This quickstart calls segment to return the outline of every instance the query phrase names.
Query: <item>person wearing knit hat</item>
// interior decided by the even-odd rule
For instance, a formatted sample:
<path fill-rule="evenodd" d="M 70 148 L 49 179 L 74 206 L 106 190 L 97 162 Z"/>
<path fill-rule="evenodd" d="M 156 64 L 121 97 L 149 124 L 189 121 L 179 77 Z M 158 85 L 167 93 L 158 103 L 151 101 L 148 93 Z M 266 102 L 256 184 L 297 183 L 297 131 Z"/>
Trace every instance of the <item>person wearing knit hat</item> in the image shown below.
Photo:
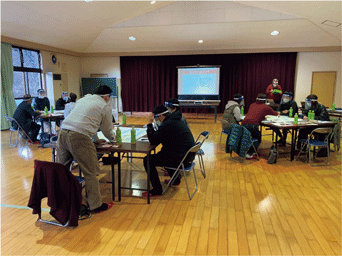
<path fill-rule="evenodd" d="M 40 144 L 37 140 L 37 136 L 39 132 L 41 126 L 36 123 L 33 121 L 33 117 L 36 117 L 40 115 L 40 113 L 33 110 L 31 105 L 32 103 L 32 99 L 31 95 L 27 94 L 26 93 L 23 97 L 23 102 L 20 103 L 14 113 L 13 117 L 28 135 L 33 143 L 36 144 Z M 14 129 L 18 128 L 16 124 L 14 122 L 12 125 Z"/>
<path fill-rule="evenodd" d="M 235 94 L 233 100 L 229 100 L 225 107 L 225 110 L 222 119 L 227 121 L 229 123 L 222 124 L 222 129 L 225 130 L 230 129 L 231 124 L 240 124 L 238 123 L 242 120 L 241 111 L 241 107 L 244 106 L 244 97 L 240 94 Z"/>
<path fill-rule="evenodd" d="M 182 115 L 180 111 L 175 111 L 174 113 L 170 114 L 169 110 L 163 105 L 158 105 L 148 117 L 147 134 L 149 140 L 151 144 L 156 145 L 162 144 L 161 150 L 156 154 L 149 155 L 149 166 L 147 166 L 147 157 L 144 158 L 144 164 L 145 170 L 150 169 L 150 181 L 153 188 L 150 192 L 150 196 L 160 196 L 163 191 L 159 178 L 156 166 L 176 168 L 180 163 L 189 149 L 195 145 L 195 141 L 191 132 L 187 125 L 181 120 Z M 185 162 L 190 165 L 194 159 L 195 155 L 190 154 Z M 159 128 L 155 131 L 152 125 L 154 121 L 160 122 Z M 174 178 L 175 179 L 173 185 L 179 185 L 181 181 L 179 176 Z M 175 170 L 165 168 L 171 177 L 174 175 Z M 142 196 L 147 197 L 147 192 L 144 192 Z M 165 180 L 165 184 L 171 182 L 170 180 Z"/>

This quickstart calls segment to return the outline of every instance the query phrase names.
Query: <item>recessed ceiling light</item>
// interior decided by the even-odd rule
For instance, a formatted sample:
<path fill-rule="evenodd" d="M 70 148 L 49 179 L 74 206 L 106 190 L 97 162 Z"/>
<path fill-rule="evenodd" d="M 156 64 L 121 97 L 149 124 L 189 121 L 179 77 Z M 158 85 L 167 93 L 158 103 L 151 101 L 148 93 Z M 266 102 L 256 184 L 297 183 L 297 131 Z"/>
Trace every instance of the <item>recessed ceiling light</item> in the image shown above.
<path fill-rule="evenodd" d="M 203 40 L 199 40 L 198 43 L 203 43 Z"/>
<path fill-rule="evenodd" d="M 271 32 L 271 35 L 275 36 L 279 34 L 279 32 L 275 30 L 276 31 Z"/>
<path fill-rule="evenodd" d="M 137 39 L 133 36 L 131 36 L 130 35 L 129 40 L 134 41 Z"/>
<path fill-rule="evenodd" d="M 93 0 L 83 0 L 86 2 L 91 2 Z"/>
<path fill-rule="evenodd" d="M 154 4 L 156 3 L 156 1 L 152 1 L 149 3 Z"/>

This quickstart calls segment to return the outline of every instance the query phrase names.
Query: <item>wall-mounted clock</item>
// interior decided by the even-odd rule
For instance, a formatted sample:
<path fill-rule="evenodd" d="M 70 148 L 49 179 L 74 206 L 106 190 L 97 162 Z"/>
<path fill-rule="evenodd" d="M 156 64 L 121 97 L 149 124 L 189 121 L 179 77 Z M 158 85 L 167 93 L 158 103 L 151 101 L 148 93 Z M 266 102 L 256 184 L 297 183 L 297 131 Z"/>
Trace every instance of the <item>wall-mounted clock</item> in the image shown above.
<path fill-rule="evenodd" d="M 54 55 L 52 55 L 52 63 L 55 64 L 56 64 L 57 60 L 56 56 Z"/>

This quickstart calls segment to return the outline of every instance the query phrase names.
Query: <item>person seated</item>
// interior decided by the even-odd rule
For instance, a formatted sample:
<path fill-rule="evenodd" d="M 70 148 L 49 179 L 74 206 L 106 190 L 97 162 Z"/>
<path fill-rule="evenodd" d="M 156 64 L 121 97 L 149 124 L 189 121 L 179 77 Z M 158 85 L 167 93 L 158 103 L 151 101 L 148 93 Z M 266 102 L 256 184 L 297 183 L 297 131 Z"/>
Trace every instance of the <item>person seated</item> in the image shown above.
<path fill-rule="evenodd" d="M 35 98 L 33 104 L 34 110 L 44 111 L 45 107 L 47 107 L 49 111 L 50 109 L 50 104 L 49 100 L 46 96 L 46 93 L 44 89 L 40 89 L 36 92 L 38 92 L 38 97 Z"/>
<path fill-rule="evenodd" d="M 182 115 L 180 111 L 176 111 L 175 113 L 171 114 L 165 106 L 159 104 L 148 117 L 147 134 L 150 143 L 154 145 L 162 144 L 162 148 L 157 154 L 153 154 L 149 156 L 150 181 L 153 188 L 150 192 L 150 196 L 158 196 L 162 194 L 163 190 L 161 185 L 156 167 L 157 166 L 177 168 L 189 149 L 195 145 L 195 142 L 192 134 L 189 128 L 181 119 Z M 161 123 L 158 130 L 154 131 L 152 124 L 155 119 Z M 189 154 L 185 162 L 191 164 L 195 157 L 195 154 Z M 173 185 L 180 185 L 180 177 L 176 176 Z M 176 171 L 166 168 L 171 178 Z M 146 172 L 148 168 L 147 161 L 147 155 L 144 159 L 144 165 Z M 147 195 L 147 191 L 142 194 L 145 198 Z M 165 183 L 169 183 L 171 180 L 165 180 Z"/>
<path fill-rule="evenodd" d="M 229 123 L 227 124 L 223 124 L 222 128 L 225 130 L 231 129 L 230 128 L 231 124 L 240 124 L 238 123 L 242 120 L 241 111 L 241 106 L 244 106 L 244 97 L 240 94 L 235 94 L 233 100 L 229 100 L 225 107 L 225 110 L 222 119 L 227 121 Z"/>
<path fill-rule="evenodd" d="M 64 110 L 65 108 L 65 103 L 66 105 L 69 101 L 68 92 L 62 92 L 61 94 L 61 98 L 59 98 L 56 102 L 56 110 Z"/>
<path fill-rule="evenodd" d="M 326 109 L 324 105 L 318 103 L 318 99 L 317 95 L 313 94 L 311 94 L 306 97 L 305 104 L 305 108 L 303 112 L 303 118 L 304 120 L 308 120 L 308 115 L 309 111 L 311 111 L 315 113 L 315 120 L 328 121 L 330 121 L 329 114 Z M 297 149 L 300 150 L 301 144 L 300 140 L 303 139 L 307 139 L 308 136 L 315 127 L 307 127 L 304 129 L 300 129 L 299 131 L 297 145 Z"/>
<path fill-rule="evenodd" d="M 181 112 L 180 109 L 180 107 L 178 99 L 173 98 L 169 99 L 169 100 L 165 102 L 165 106 L 170 112 L 171 113 L 175 113 L 177 111 Z M 186 120 L 186 119 L 182 113 L 182 115 L 181 120 L 190 128 Z"/>
<path fill-rule="evenodd" d="M 70 102 L 65 105 L 64 113 L 64 117 L 65 119 L 74 108 L 76 104 L 77 95 L 73 93 L 70 93 Z"/>
<path fill-rule="evenodd" d="M 41 115 L 42 114 L 38 111 L 34 111 L 31 105 L 32 101 L 32 99 L 31 95 L 27 94 L 23 96 L 23 102 L 20 103 L 14 113 L 13 117 L 18 123 L 29 137 L 34 144 L 40 144 L 37 140 L 37 136 L 39 132 L 41 126 L 34 122 L 33 118 Z M 12 125 L 14 129 L 18 129 L 17 125 L 14 121 Z"/>
<path fill-rule="evenodd" d="M 264 120 L 266 115 L 271 115 L 278 116 L 279 114 L 270 107 L 265 104 L 267 99 L 266 95 L 264 94 L 258 94 L 257 98 L 255 103 L 251 104 L 247 113 L 243 121 L 242 122 L 242 126 L 245 126 L 251 133 L 252 138 L 254 138 L 258 140 L 258 141 L 254 143 L 255 148 L 257 149 L 261 142 L 261 134 L 259 130 L 259 128 L 260 122 Z M 248 151 L 246 155 L 246 159 L 255 159 L 257 156 L 253 152 L 254 150 L 252 146 Z"/>
<path fill-rule="evenodd" d="M 272 100 L 275 102 L 273 103 L 279 104 L 282 96 L 282 89 L 280 85 L 278 83 L 278 79 L 274 78 L 272 83 L 267 87 L 266 92 L 267 98 Z"/>
<path fill-rule="evenodd" d="M 289 116 L 290 112 L 290 108 L 292 108 L 292 116 L 293 118 L 295 114 L 298 114 L 298 107 L 296 102 L 294 101 L 293 100 L 293 93 L 291 92 L 286 91 L 283 95 L 279 106 L 277 110 L 280 114 L 281 115 L 285 116 Z M 288 131 L 287 129 L 283 129 L 283 133 L 281 133 L 280 129 L 276 128 L 273 128 L 274 131 L 280 139 L 276 142 L 281 145 L 285 145 Z"/>

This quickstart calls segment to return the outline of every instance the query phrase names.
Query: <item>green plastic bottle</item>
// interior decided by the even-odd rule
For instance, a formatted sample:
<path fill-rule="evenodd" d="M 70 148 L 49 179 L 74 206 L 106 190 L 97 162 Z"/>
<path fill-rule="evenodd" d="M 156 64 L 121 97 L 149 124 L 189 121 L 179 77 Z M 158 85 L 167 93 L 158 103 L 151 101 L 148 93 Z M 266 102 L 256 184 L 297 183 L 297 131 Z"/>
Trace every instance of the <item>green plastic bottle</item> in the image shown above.
<path fill-rule="evenodd" d="M 311 110 L 309 110 L 308 113 L 308 121 L 312 120 L 311 119 Z"/>
<path fill-rule="evenodd" d="M 315 120 L 315 113 L 312 109 L 311 120 Z"/>
<path fill-rule="evenodd" d="M 45 115 L 46 116 L 48 116 L 48 109 L 46 105 L 44 109 Z"/>
<path fill-rule="evenodd" d="M 121 131 L 119 127 L 118 127 L 116 131 L 116 141 L 118 145 L 121 145 L 122 144 L 122 140 Z"/>
<path fill-rule="evenodd" d="M 289 117 L 292 117 L 293 115 L 293 109 L 294 108 L 290 107 L 289 112 Z"/>
<path fill-rule="evenodd" d="M 336 107 L 335 108 L 335 103 L 333 103 L 332 106 L 332 110 L 335 111 Z"/>
<path fill-rule="evenodd" d="M 136 144 L 136 131 L 134 127 L 134 125 L 131 130 L 131 144 Z"/>
<path fill-rule="evenodd" d="M 241 108 L 240 113 L 242 117 L 244 114 L 244 107 L 242 105 Z"/>
<path fill-rule="evenodd" d="M 127 114 L 123 113 L 122 120 L 122 125 L 125 125 L 126 123 L 126 115 Z"/>
<path fill-rule="evenodd" d="M 298 125 L 298 114 L 296 113 L 294 117 L 294 125 Z"/>
<path fill-rule="evenodd" d="M 54 109 L 52 105 L 51 108 L 50 107 L 51 110 L 52 115 L 54 113 Z"/>

